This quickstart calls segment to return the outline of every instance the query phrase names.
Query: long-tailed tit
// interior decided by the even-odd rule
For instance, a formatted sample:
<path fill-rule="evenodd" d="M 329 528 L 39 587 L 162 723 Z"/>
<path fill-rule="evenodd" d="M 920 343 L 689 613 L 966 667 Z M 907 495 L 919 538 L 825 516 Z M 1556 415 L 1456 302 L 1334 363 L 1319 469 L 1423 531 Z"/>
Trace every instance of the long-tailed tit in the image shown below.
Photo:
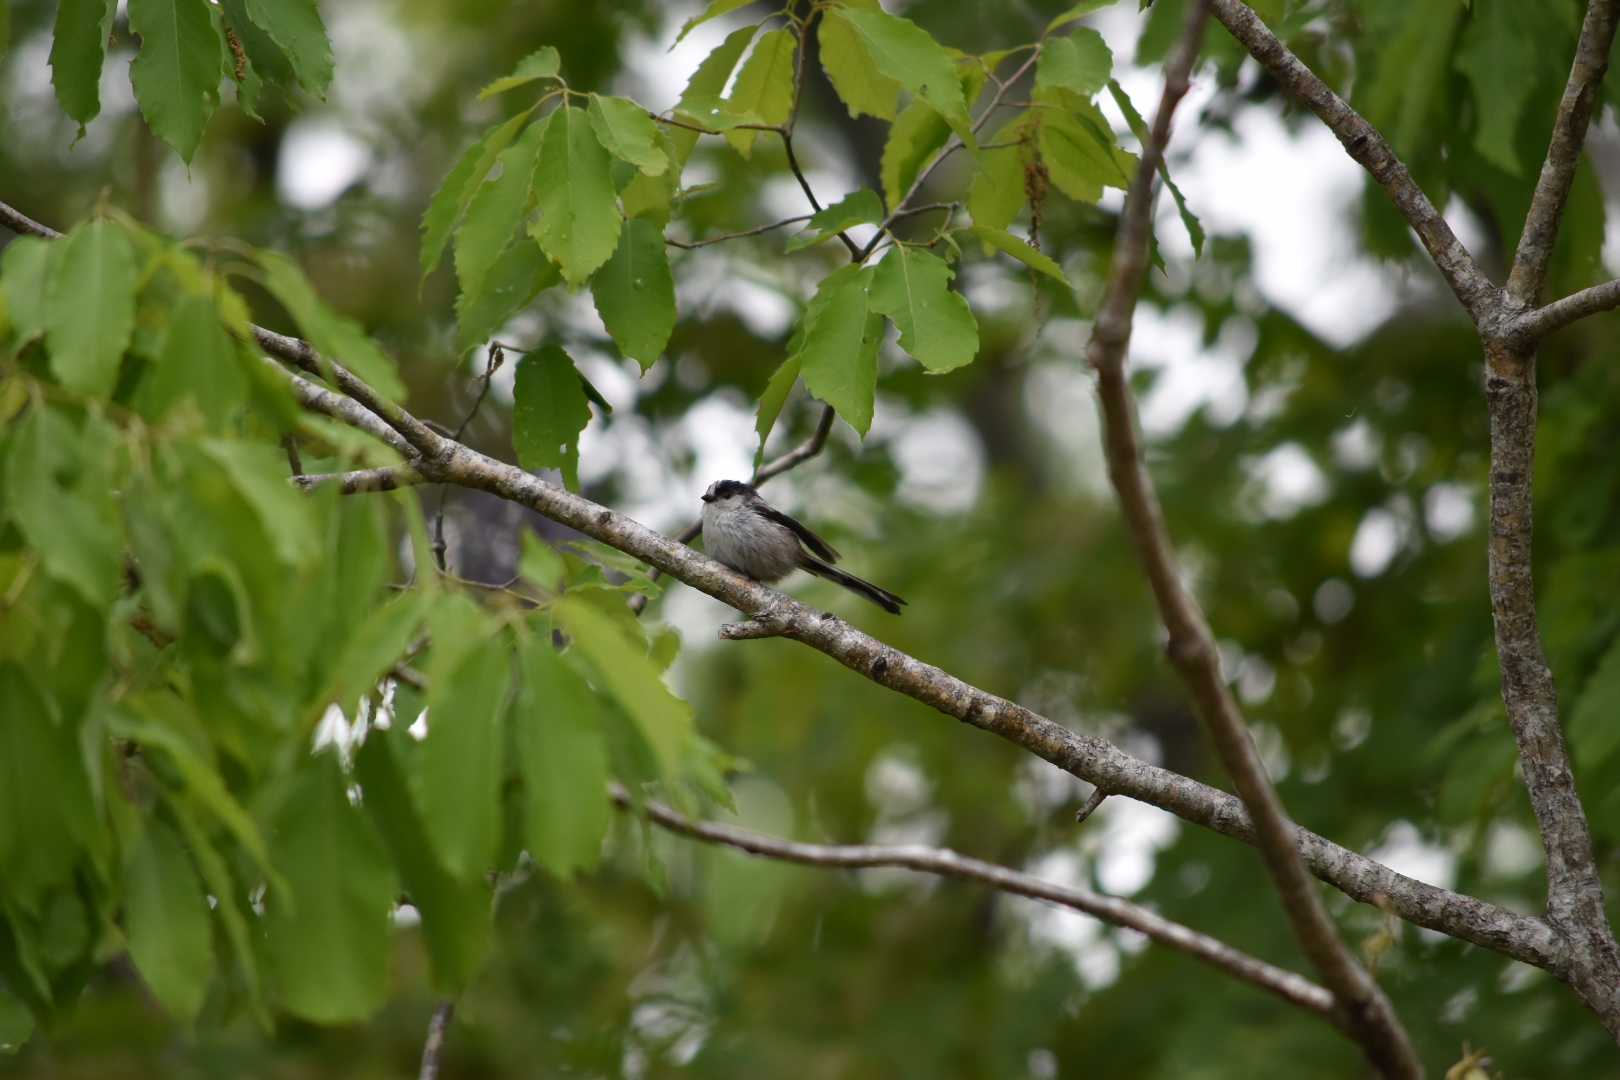
<path fill-rule="evenodd" d="M 732 480 L 723 480 L 712 483 L 703 495 L 702 530 L 705 550 L 710 556 L 756 580 L 773 584 L 797 568 L 835 583 L 898 615 L 905 601 L 889 591 L 832 567 L 840 554 L 802 523 L 768 505 L 749 484 Z"/>

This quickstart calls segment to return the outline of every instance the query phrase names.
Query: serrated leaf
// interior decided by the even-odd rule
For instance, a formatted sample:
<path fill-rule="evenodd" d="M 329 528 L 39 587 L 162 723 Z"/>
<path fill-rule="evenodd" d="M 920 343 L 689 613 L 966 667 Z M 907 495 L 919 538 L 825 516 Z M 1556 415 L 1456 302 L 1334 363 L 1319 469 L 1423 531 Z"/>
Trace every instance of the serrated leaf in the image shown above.
<path fill-rule="evenodd" d="M 658 358 L 668 341 L 676 320 L 675 292 L 662 233 L 655 224 L 641 217 L 625 222 L 613 257 L 590 281 L 597 312 L 622 353 L 638 362 L 645 373 Z"/>
<path fill-rule="evenodd" d="M 190 399 L 216 429 L 223 426 L 247 400 L 248 381 L 241 368 L 236 343 L 226 331 L 215 303 L 204 296 L 187 296 L 175 308 L 158 358 L 144 370 L 135 395 L 135 406 L 150 420 L 159 421 L 170 409 Z"/>
<path fill-rule="evenodd" d="M 749 118 L 737 122 L 776 125 L 784 123 L 792 112 L 794 88 L 796 36 L 786 29 L 777 29 L 761 35 L 739 73 L 725 104 L 728 115 Z M 745 158 L 750 157 L 757 131 L 749 129 L 727 131 L 726 138 L 734 149 Z"/>
<path fill-rule="evenodd" d="M 669 167 L 655 177 L 638 170 L 620 193 L 620 204 L 626 218 L 645 217 L 661 228 L 667 226 L 679 182 L 679 167 Z M 656 141 L 660 151 L 668 161 L 680 161 L 680 153 L 667 133 L 659 129 Z"/>
<path fill-rule="evenodd" d="M 80 125 L 80 132 L 100 112 L 99 85 L 109 33 L 116 7 L 116 0 L 59 0 L 49 61 L 52 71 L 51 79 L 57 99 L 64 111 Z"/>
<path fill-rule="evenodd" d="M 823 17 L 818 28 L 820 61 L 830 83 L 854 119 L 864 114 L 891 121 L 895 120 L 900 83 L 880 72 L 863 39 L 847 21 Z"/>
<path fill-rule="evenodd" d="M 366 1019 L 387 1000 L 391 911 L 397 895 L 397 879 L 374 829 L 347 797 L 347 783 L 331 752 L 303 762 L 271 822 L 272 858 L 285 877 L 287 889 L 267 891 L 263 924 L 271 979 L 282 1007 L 295 1015 L 321 1024 L 353 1023 Z"/>
<path fill-rule="evenodd" d="M 699 100 L 717 100 L 727 84 L 738 61 L 757 33 L 757 26 L 745 26 L 733 32 L 705 58 L 694 73 L 683 92 L 678 109 L 689 120 L 698 120 L 690 103 Z M 696 143 L 700 133 L 686 128 L 675 128 L 668 133 L 676 167 L 670 171 L 676 175 L 684 165 Z"/>
<path fill-rule="evenodd" d="M 621 227 L 608 155 L 594 135 L 583 110 L 560 106 L 551 113 L 546 123 L 535 184 L 541 213 L 535 234 L 544 252 L 560 266 L 565 281 L 577 287 L 613 255 Z"/>
<path fill-rule="evenodd" d="M 404 387 L 394 363 L 356 322 L 330 309 L 316 294 L 300 268 L 287 257 L 275 252 L 257 251 L 256 260 L 263 271 L 263 285 L 294 318 L 303 334 L 324 358 L 344 364 L 385 398 L 396 399 L 404 395 Z"/>
<path fill-rule="evenodd" d="M 278 558 L 289 565 L 299 565 L 318 555 L 322 550 L 315 527 L 312 503 L 286 481 L 286 460 L 274 445 L 227 438 L 208 438 L 195 441 L 195 448 L 223 469 L 248 507 L 256 514 Z"/>
<path fill-rule="evenodd" d="M 1018 237 L 999 229 L 976 225 L 970 230 L 985 243 L 1009 255 L 1028 266 L 1067 286 L 1069 282 L 1060 265 L 1048 256 Z"/>
<path fill-rule="evenodd" d="M 807 224 L 806 230 L 790 240 L 784 249 L 789 253 L 807 248 L 855 225 L 879 223 L 883 218 L 883 204 L 876 192 L 862 188 L 813 215 Z"/>
<path fill-rule="evenodd" d="M 1086 15 L 1117 2 L 1117 0 L 1084 0 L 1050 20 L 1045 30 L 1048 35 Z"/>
<path fill-rule="evenodd" d="M 1096 111 L 1086 101 L 1070 97 L 1062 100 L 1066 108 L 1049 108 L 1041 110 L 1039 118 L 1038 143 L 1043 163 L 1053 184 L 1075 201 L 1096 203 L 1105 186 L 1128 188 L 1131 178 L 1122 167 L 1117 145 L 1104 126 L 1097 124 L 1084 110 Z"/>
<path fill-rule="evenodd" d="M 424 280 L 437 266 L 451 235 L 471 200 L 500 155 L 512 142 L 529 118 L 529 112 L 525 111 L 492 128 L 479 140 L 465 150 L 433 196 L 422 220 L 421 276 Z"/>
<path fill-rule="evenodd" d="M 437 674 L 428 693 L 428 733 L 419 762 L 417 793 L 426 831 L 447 872 L 459 881 L 475 881 L 494 866 L 499 843 L 501 762 L 504 740 L 504 719 L 511 673 L 510 657 L 503 642 L 485 637 L 452 671 Z"/>
<path fill-rule="evenodd" d="M 557 77 L 560 71 L 560 55 L 553 46 L 545 46 L 527 56 L 516 65 L 512 73 L 496 80 L 485 86 L 478 95 L 478 99 L 482 100 L 535 81 Z"/>
<path fill-rule="evenodd" d="M 950 128 L 934 109 L 920 101 L 912 101 L 902 110 L 890 129 L 881 158 L 880 173 L 885 196 L 889 206 L 898 208 L 928 160 L 944 146 L 950 135 Z"/>
<path fill-rule="evenodd" d="M 967 208 L 975 224 L 995 229 L 1005 229 L 1021 212 L 1028 198 L 1025 179 L 1026 155 L 1029 151 L 1022 145 L 982 148 L 976 156 L 967 201 Z M 1022 116 L 1001 128 L 993 141 L 997 143 L 1015 142 L 1028 131 L 1027 118 Z"/>
<path fill-rule="evenodd" d="M 755 458 L 755 468 L 763 461 L 765 447 L 770 434 L 801 371 L 801 359 L 796 348 L 770 378 L 759 400 L 755 429 L 759 436 L 759 443 Z"/>
<path fill-rule="evenodd" d="M 174 831 L 160 820 L 148 820 L 124 871 L 125 917 L 131 960 L 166 1011 L 183 1024 L 190 1025 L 201 1009 L 214 968 L 209 912 L 198 878 Z"/>
<path fill-rule="evenodd" d="M 524 355 L 519 362 L 514 382 L 513 438 L 520 465 L 530 471 L 546 468 L 561 468 L 567 488 L 578 490 L 578 436 L 590 419 L 590 410 L 573 362 L 563 349 L 552 344 Z"/>
<path fill-rule="evenodd" d="M 63 248 L 51 256 L 45 298 L 45 324 L 53 374 L 68 388 L 89 395 L 110 397 L 134 324 L 137 268 L 134 250 L 124 230 L 110 221 L 98 220 L 77 226 L 59 242 Z"/>
<path fill-rule="evenodd" d="M 845 20 L 861 37 L 879 70 L 936 110 L 970 148 L 974 143 L 967 103 L 950 54 L 923 29 L 910 21 L 879 10 L 840 8 L 826 13 L 825 18 Z"/>
<path fill-rule="evenodd" d="M 340 647 L 331 667 L 331 684 L 320 694 L 319 705 L 334 702 L 347 705 L 376 686 L 401 658 L 418 634 L 431 597 L 422 591 L 410 590 L 391 602 L 373 608 L 344 634 Z"/>
<path fill-rule="evenodd" d="M 634 102 L 621 97 L 604 97 L 592 94 L 588 108 L 589 120 L 599 142 L 612 155 L 635 166 L 640 172 L 650 176 L 662 175 L 668 169 L 669 160 L 659 143 L 657 129 L 647 112 Z"/>
<path fill-rule="evenodd" d="M 842 267 L 822 280 L 804 315 L 804 332 L 792 359 L 797 361 L 808 391 L 832 407 L 863 437 L 869 430 L 874 408 L 876 375 L 876 347 L 868 344 L 868 292 L 873 276 L 868 268 L 853 265 Z"/>
<path fill-rule="evenodd" d="M 1038 89 L 1067 89 L 1088 98 L 1100 91 L 1109 81 L 1112 71 L 1112 54 L 1102 36 L 1090 28 L 1080 27 L 1068 36 L 1049 39 L 1043 44 L 1036 70 L 1036 85 Z"/>
<path fill-rule="evenodd" d="M 1170 192 L 1195 253 L 1195 257 L 1201 257 L 1206 234 L 1198 217 L 1191 211 L 1181 190 L 1172 178 L 1167 161 L 1161 156 L 1158 171 Z M 1146 123 L 1117 80 L 1110 80 L 1108 85 L 1112 96 L 1121 110 L 1136 137 L 1145 145 L 1149 134 Z"/>
<path fill-rule="evenodd" d="M 591 869 L 598 862 L 612 812 L 606 793 L 609 771 L 599 706 L 582 677 L 553 649 L 549 635 L 526 637 L 522 652 L 522 677 L 513 716 L 519 770 L 524 784 L 524 843 L 535 861 L 560 877 Z"/>
<path fill-rule="evenodd" d="M 942 260 L 928 251 L 903 245 L 892 250 L 875 270 L 867 301 L 871 309 L 887 315 L 900 332 L 900 345 L 932 373 L 943 373 L 970 363 L 977 353 L 979 343 L 976 321 L 965 299 L 948 287 L 955 272 Z"/>
<path fill-rule="evenodd" d="M 17 236 L 0 251 L 0 285 L 4 288 L 9 316 L 19 345 L 43 335 L 47 329 L 46 310 L 50 264 L 54 253 L 64 247 L 34 236 Z"/>
<path fill-rule="evenodd" d="M 246 10 L 246 0 L 221 0 L 221 8 L 227 25 L 236 35 L 248 59 L 251 73 L 256 73 L 262 80 L 275 85 L 285 93 L 290 93 L 294 88 L 297 78 L 289 61 L 279 45 L 251 19 Z M 239 99 L 244 96 L 244 86 L 238 86 Z"/>
<path fill-rule="evenodd" d="M 1546 43 L 1547 48 L 1564 36 L 1556 4 L 1516 4 L 1497 1 L 1483 4 L 1464 25 L 1454 55 L 1455 66 L 1470 81 L 1477 105 L 1474 145 L 1483 157 L 1513 176 L 1523 176 L 1526 170 L 1518 144 L 1519 126 L 1547 73 L 1542 50 L 1531 43 Z"/>
<path fill-rule="evenodd" d="M 534 239 L 525 233 L 510 238 L 476 290 L 459 293 L 456 304 L 460 348 L 466 349 L 488 341 L 510 318 L 527 305 L 542 291 L 560 281 L 560 271 L 543 253 Z"/>
<path fill-rule="evenodd" d="M 372 731 L 355 757 L 355 773 L 364 793 L 363 806 L 389 852 L 411 904 L 419 911 L 432 969 L 434 987 L 439 993 L 455 995 L 465 988 L 488 954 L 491 918 L 490 892 L 480 875 L 466 881 L 453 878 L 433 855 L 426 825 L 412 801 L 394 748 L 397 735 L 393 732 Z"/>
<path fill-rule="evenodd" d="M 453 249 L 456 271 L 462 294 L 478 294 L 485 277 L 512 237 L 523 234 L 543 128 L 531 124 L 515 142 L 498 155 L 497 163 L 501 171 L 495 179 L 471 190 L 464 217 L 456 231 Z"/>
<path fill-rule="evenodd" d="M 246 11 L 250 19 L 276 43 L 302 86 L 317 97 L 323 97 L 332 77 L 333 65 L 331 47 L 315 0 L 245 0 Z"/>
<path fill-rule="evenodd" d="M 600 687 L 613 697 L 632 721 L 655 755 L 664 778 L 674 779 L 694 736 L 689 705 L 677 698 L 663 682 L 660 670 L 649 655 L 644 642 L 633 640 L 628 633 L 587 600 L 565 595 L 554 607 L 559 626 L 572 638 L 575 647 L 589 662 Z"/>
<path fill-rule="evenodd" d="M 219 102 L 218 89 L 224 70 L 224 48 L 206 0 L 130 0 L 128 13 L 131 30 L 141 36 L 141 48 L 131 67 L 131 79 L 141 111 L 152 131 L 190 163 L 207 122 Z"/>
<path fill-rule="evenodd" d="M 707 7 L 698 15 L 686 21 L 681 28 L 675 41 L 677 45 L 697 26 L 745 6 L 753 0 L 711 0 Z"/>

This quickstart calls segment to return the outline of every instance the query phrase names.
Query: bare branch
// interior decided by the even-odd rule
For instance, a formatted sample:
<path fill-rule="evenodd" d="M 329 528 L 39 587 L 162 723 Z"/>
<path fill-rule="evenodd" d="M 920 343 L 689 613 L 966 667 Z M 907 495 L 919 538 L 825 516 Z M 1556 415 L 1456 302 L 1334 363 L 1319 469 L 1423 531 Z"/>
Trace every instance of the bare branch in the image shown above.
<path fill-rule="evenodd" d="M 1551 332 L 1593 315 L 1620 307 L 1620 278 L 1590 287 L 1520 315 L 1508 328 L 1504 336 L 1512 340 L 1527 343 L 1537 341 Z"/>
<path fill-rule="evenodd" d="M 0 223 L 19 235 L 30 235 L 46 239 L 60 238 L 62 233 L 30 218 L 18 210 L 0 201 Z"/>
<path fill-rule="evenodd" d="M 351 399 L 319 386 L 301 377 L 280 364 L 266 357 L 264 361 L 268 368 L 286 380 L 294 396 L 305 409 L 326 415 L 377 438 L 404 456 L 414 456 L 416 452 L 397 432 L 373 412 Z"/>
<path fill-rule="evenodd" d="M 1076 811 L 1075 822 L 1081 824 L 1091 817 L 1107 798 L 1107 793 L 1100 787 L 1095 787 L 1093 791 L 1082 806 Z"/>
<path fill-rule="evenodd" d="M 425 482 L 425 478 L 410 464 L 327 474 L 301 474 L 291 478 L 298 487 L 307 492 L 323 488 L 336 486 L 343 495 L 391 491 L 402 487 L 419 485 Z"/>
<path fill-rule="evenodd" d="M 1535 303 L 1544 284 L 1548 266 L 1607 65 L 1620 11 L 1620 0 L 1589 0 L 1568 81 L 1558 108 L 1549 146 L 1526 218 L 1507 283 L 1508 294 L 1525 305 Z"/>
<path fill-rule="evenodd" d="M 650 820 L 669 831 L 714 844 L 728 846 L 759 857 L 805 865 L 834 868 L 894 867 L 980 883 L 1005 892 L 1076 910 L 1110 924 L 1135 931 L 1342 1026 L 1329 992 L 1299 975 L 1281 969 L 1129 901 L 1059 885 L 949 850 L 916 845 L 827 845 L 790 841 L 738 828 L 693 820 L 657 802 L 643 802 L 638 809 L 623 788 L 614 784 L 611 798 L 623 810 L 640 810 Z"/>
<path fill-rule="evenodd" d="M 453 1017 L 455 1006 L 454 1000 L 446 999 L 439 1003 L 431 1017 L 428 1031 L 424 1044 L 418 1080 L 436 1080 L 439 1074 L 444 1043 L 449 1025 Z"/>
<path fill-rule="evenodd" d="M 692 250 L 732 240 L 755 236 L 769 232 L 794 224 L 809 220 L 814 214 L 803 214 L 747 229 L 706 238 L 696 241 L 681 241 L 666 237 L 664 241 L 667 245 L 686 250 Z"/>
<path fill-rule="evenodd" d="M 1104 442 L 1109 474 L 1169 635 L 1168 652 L 1186 684 L 1255 825 L 1259 848 L 1297 940 L 1347 1015 L 1349 1032 L 1384 1075 L 1414 1077 L 1423 1074 L 1416 1053 L 1386 997 L 1344 946 L 1301 857 L 1295 838 L 1295 828 L 1271 783 L 1222 673 L 1213 637 L 1201 610 L 1180 580 L 1168 531 L 1153 484 L 1145 469 L 1133 419 L 1134 403 L 1123 369 L 1134 309 L 1147 266 L 1154 179 L 1169 138 L 1172 114 L 1186 91 L 1209 9 L 1203 0 L 1194 0 L 1180 45 L 1167 63 L 1163 94 L 1120 220 L 1113 264 L 1087 353 L 1098 376 L 1098 392 L 1105 421 Z"/>
<path fill-rule="evenodd" d="M 1264 68 L 1324 122 L 1345 147 L 1348 154 L 1375 178 L 1411 226 L 1458 299 L 1477 325 L 1487 322 L 1499 312 L 1500 295 L 1380 133 L 1344 101 L 1277 38 L 1252 9 L 1240 0 L 1209 0 L 1212 13 Z"/>

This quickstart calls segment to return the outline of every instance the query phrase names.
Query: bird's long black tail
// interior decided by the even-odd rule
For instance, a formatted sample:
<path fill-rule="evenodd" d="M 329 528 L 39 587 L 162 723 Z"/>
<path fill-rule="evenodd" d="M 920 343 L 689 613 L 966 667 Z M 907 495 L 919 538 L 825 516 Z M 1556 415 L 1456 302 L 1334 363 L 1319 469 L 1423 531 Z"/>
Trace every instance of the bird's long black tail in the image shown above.
<path fill-rule="evenodd" d="M 894 614 L 899 614 L 906 601 L 895 594 L 878 586 L 842 571 L 822 561 L 808 555 L 801 555 L 800 565 L 805 571 L 835 583 L 867 599 Z"/>

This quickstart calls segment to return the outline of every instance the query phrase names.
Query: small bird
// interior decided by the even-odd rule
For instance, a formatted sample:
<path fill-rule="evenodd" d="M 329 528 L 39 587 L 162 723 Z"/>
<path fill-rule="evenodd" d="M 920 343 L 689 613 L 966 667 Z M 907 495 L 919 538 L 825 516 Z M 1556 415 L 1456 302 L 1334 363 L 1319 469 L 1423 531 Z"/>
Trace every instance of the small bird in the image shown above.
<path fill-rule="evenodd" d="M 840 557 L 837 551 L 804 525 L 766 503 L 751 485 L 738 481 L 722 480 L 711 484 L 703 495 L 702 528 L 705 549 L 710 556 L 756 580 L 772 584 L 798 568 L 835 583 L 879 605 L 891 613 L 899 614 L 905 601 L 893 593 L 829 565 Z"/>

